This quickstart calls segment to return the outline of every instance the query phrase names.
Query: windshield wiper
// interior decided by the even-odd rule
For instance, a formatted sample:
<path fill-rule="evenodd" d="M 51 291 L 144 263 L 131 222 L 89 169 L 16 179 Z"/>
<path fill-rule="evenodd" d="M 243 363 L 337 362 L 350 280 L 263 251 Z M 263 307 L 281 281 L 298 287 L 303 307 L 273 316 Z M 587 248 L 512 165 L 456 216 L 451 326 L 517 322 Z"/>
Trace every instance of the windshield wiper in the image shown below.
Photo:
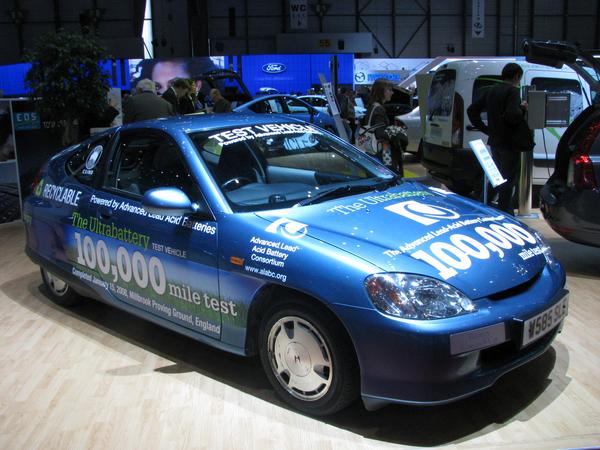
<path fill-rule="evenodd" d="M 293 206 L 295 207 L 304 206 L 321 202 L 327 200 L 346 196 L 352 194 L 367 192 L 376 190 L 378 191 L 386 189 L 397 184 L 402 180 L 396 176 L 389 179 L 382 179 L 378 178 L 377 182 L 368 184 L 346 185 L 338 186 L 334 188 L 320 192 L 312 196 L 300 201 Z"/>

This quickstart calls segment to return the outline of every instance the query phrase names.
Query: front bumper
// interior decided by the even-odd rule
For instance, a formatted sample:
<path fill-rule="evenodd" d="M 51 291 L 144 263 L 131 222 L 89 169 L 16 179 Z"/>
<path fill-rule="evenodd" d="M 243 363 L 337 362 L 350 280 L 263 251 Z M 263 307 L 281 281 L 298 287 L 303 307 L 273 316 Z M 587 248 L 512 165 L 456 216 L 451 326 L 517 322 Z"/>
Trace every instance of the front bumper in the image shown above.
<path fill-rule="evenodd" d="M 520 308 L 518 315 L 508 316 L 504 310 L 496 314 L 485 311 L 449 319 L 429 321 L 410 321 L 392 319 L 376 311 L 343 306 L 338 308 L 338 314 L 346 324 L 361 324 L 350 329 L 354 341 L 361 369 L 361 395 L 367 409 L 376 409 L 390 403 L 398 403 L 418 405 L 435 405 L 447 403 L 469 396 L 490 386 L 502 375 L 543 354 L 549 347 L 562 326 L 561 322 L 540 338 L 521 349 L 523 322 L 558 302 L 567 294 L 566 290 L 560 289 L 546 301 L 534 303 Z M 481 340 L 478 348 L 458 353 L 450 336 L 485 328 L 493 328 L 492 341 Z M 503 328 L 503 339 L 498 339 L 498 327 Z M 509 303 L 523 300 L 508 299 Z"/>

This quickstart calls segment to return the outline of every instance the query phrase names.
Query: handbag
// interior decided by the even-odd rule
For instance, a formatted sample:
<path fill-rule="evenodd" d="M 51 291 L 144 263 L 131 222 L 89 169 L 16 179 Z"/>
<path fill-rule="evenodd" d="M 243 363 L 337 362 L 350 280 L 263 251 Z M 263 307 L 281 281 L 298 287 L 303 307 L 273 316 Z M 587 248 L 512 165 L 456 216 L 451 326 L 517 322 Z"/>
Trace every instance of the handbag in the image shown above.
<path fill-rule="evenodd" d="M 378 155 L 379 151 L 378 140 L 375 134 L 375 130 L 387 125 L 385 124 L 379 124 L 372 126 L 370 125 L 373 113 L 378 104 L 375 102 L 371 111 L 367 124 L 360 126 L 357 132 L 356 138 L 356 142 L 355 146 L 370 155 Z"/>

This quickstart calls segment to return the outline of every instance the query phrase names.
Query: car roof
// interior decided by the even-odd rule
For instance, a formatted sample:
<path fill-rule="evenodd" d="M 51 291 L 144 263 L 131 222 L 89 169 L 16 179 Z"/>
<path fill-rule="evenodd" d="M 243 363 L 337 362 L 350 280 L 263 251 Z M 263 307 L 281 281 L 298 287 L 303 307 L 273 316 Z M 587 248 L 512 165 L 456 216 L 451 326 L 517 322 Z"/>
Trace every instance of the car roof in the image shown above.
<path fill-rule="evenodd" d="M 568 68 L 559 69 L 532 63 L 514 58 L 499 58 L 497 59 L 484 59 L 462 60 L 457 60 L 449 61 L 439 66 L 436 71 L 447 69 L 451 69 L 458 70 L 463 72 L 467 71 L 475 73 L 501 74 L 503 68 L 508 62 L 513 62 L 521 66 L 523 70 L 544 70 L 556 72 L 574 72 L 572 69 Z"/>
<path fill-rule="evenodd" d="M 182 130 L 189 133 L 234 127 L 242 127 L 273 123 L 287 123 L 292 122 L 303 123 L 302 121 L 290 116 L 263 114 L 225 113 L 221 114 L 193 114 L 175 117 L 164 118 L 135 122 L 123 126 L 122 129 L 151 128 L 174 131 Z"/>

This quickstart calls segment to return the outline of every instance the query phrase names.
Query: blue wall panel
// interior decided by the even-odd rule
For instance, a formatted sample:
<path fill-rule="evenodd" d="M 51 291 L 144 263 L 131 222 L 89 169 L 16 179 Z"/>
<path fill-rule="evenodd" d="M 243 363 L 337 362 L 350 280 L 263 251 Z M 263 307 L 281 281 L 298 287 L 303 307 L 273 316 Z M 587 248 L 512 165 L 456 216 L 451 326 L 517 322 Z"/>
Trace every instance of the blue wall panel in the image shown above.
<path fill-rule="evenodd" d="M 329 81 L 330 79 L 329 61 L 333 55 L 324 54 L 312 55 L 252 55 L 242 56 L 242 77 L 251 94 L 255 95 L 263 87 L 275 88 L 282 93 L 295 93 L 300 92 L 304 95 L 312 85 L 320 85 L 318 74 L 322 72 Z M 353 54 L 340 54 L 338 58 L 338 84 L 352 84 L 353 76 Z M 263 67 L 270 64 L 280 64 L 286 69 L 279 73 L 268 73 L 264 71 Z"/>

